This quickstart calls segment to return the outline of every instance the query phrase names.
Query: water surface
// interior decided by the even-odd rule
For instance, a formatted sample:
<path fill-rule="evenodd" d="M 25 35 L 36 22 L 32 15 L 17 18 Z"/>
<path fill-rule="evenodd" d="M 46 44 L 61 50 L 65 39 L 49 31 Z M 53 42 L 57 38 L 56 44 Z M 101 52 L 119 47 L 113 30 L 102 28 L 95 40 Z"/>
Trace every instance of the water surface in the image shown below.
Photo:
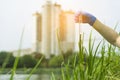
<path fill-rule="evenodd" d="M 31 80 L 51 80 L 51 74 L 33 74 L 30 79 Z M 30 75 L 28 74 L 15 74 L 14 79 L 15 80 L 26 80 L 26 78 Z M 10 76 L 12 75 L 8 74 L 0 74 L 0 80 L 10 80 Z M 57 76 L 57 80 L 60 80 L 58 79 L 60 78 L 58 74 Z"/>

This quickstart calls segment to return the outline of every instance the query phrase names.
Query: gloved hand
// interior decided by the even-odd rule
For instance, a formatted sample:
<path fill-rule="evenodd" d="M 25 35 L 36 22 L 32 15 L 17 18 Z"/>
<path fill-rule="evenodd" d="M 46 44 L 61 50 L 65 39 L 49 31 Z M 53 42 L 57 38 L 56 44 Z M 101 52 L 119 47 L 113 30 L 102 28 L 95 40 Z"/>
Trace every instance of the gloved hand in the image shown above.
<path fill-rule="evenodd" d="M 91 25 L 92 27 L 96 19 L 97 18 L 92 15 L 86 12 L 79 12 L 75 14 L 75 22 L 78 23 L 82 22 L 83 23 L 87 23 Z"/>

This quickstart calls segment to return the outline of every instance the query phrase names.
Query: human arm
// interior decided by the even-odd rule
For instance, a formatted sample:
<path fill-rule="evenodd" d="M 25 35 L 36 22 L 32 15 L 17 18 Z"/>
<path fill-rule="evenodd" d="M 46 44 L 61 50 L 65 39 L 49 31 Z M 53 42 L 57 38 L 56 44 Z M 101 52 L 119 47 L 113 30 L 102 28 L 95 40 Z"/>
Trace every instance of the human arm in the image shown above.
<path fill-rule="evenodd" d="M 80 22 L 85 23 L 87 23 L 91 25 L 92 27 L 93 25 L 93 28 L 97 31 L 110 43 L 118 47 L 120 47 L 120 37 L 118 33 L 116 31 L 102 23 L 95 17 L 92 15 L 88 13 L 82 12 L 80 12 L 76 14 L 75 19 L 76 22 L 79 22 L 79 18 L 83 18 L 81 19 L 82 21 Z"/>
<path fill-rule="evenodd" d="M 97 19 L 96 19 L 93 25 L 93 28 L 99 32 L 107 41 L 114 45 L 118 47 L 120 47 L 120 37 L 118 33 L 116 31 L 102 23 Z"/>

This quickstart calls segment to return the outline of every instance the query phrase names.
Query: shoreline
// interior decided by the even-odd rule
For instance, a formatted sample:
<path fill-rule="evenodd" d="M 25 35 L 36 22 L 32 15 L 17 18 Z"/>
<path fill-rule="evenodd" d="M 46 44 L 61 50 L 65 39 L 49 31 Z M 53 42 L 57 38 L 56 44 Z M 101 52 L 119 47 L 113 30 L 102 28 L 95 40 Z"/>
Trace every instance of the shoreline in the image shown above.
<path fill-rule="evenodd" d="M 57 74 L 61 74 L 61 70 L 62 68 L 38 68 L 38 70 L 37 68 L 33 74 L 49 74 L 53 73 Z M 33 68 L 19 68 L 14 72 L 17 74 L 30 74 L 30 72 L 31 72 Z M 1 72 L 0 73 L 1 74 L 11 74 L 12 70 L 13 69 L 7 68 L 6 68 Z M 63 69 L 64 69 L 65 68 L 63 68 Z"/>

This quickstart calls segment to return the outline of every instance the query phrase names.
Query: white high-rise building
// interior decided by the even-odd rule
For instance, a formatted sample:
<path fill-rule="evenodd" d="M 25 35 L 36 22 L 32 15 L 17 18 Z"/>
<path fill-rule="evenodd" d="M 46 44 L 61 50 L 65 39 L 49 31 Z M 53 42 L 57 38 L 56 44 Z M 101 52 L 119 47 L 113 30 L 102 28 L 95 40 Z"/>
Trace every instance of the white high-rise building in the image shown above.
<path fill-rule="evenodd" d="M 34 14 L 34 29 L 33 29 L 35 33 L 33 33 L 34 38 L 33 41 L 33 49 L 32 49 L 33 51 L 43 53 L 44 55 L 49 57 L 51 53 L 56 55 L 60 53 L 61 53 L 61 51 L 65 52 L 69 50 L 74 50 L 75 44 L 75 27 L 74 16 L 74 12 L 70 11 L 64 11 L 61 9 L 61 5 L 55 3 L 54 5 L 51 1 L 46 1 L 46 3 L 40 8 L 42 9 L 41 13 L 38 13 L 38 12 Z"/>

